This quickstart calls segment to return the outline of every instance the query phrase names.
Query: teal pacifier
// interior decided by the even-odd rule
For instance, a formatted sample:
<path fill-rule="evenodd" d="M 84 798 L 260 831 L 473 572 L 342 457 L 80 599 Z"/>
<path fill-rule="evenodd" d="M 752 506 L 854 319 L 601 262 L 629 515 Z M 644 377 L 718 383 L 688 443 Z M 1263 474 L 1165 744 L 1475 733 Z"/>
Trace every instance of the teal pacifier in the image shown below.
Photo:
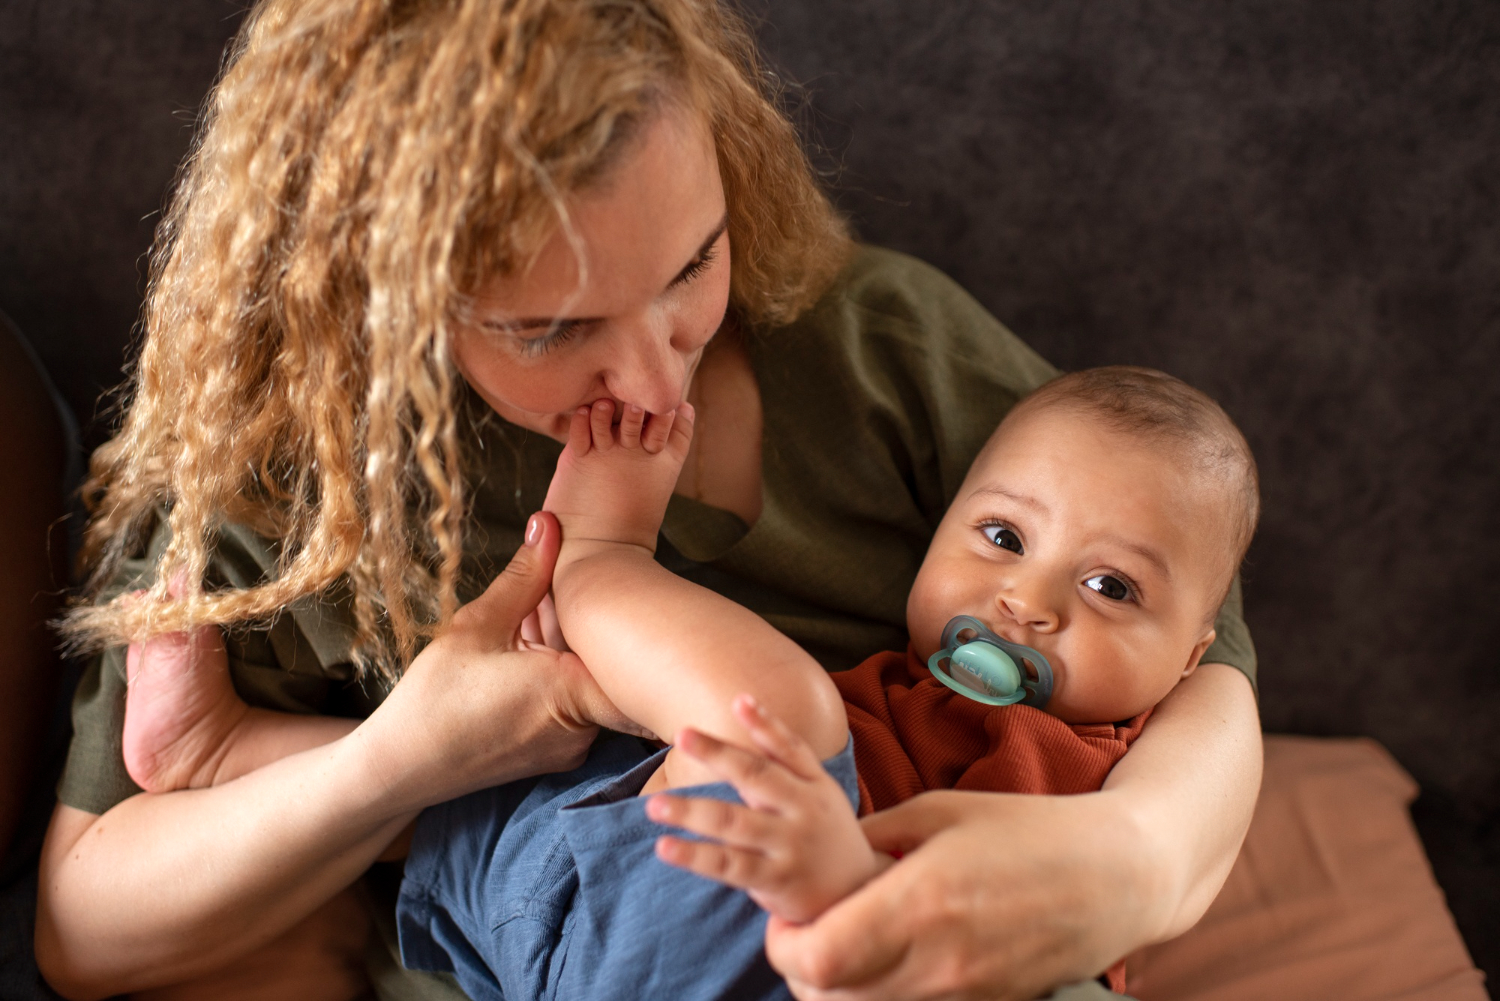
<path fill-rule="evenodd" d="M 996 636 L 978 620 L 969 616 L 957 616 L 948 623 L 942 634 L 942 648 L 928 659 L 928 666 L 933 676 L 955 692 L 985 704 L 1000 706 L 1021 703 L 1043 710 L 1052 694 L 1054 680 L 1052 668 L 1044 655 L 1034 649 Z"/>

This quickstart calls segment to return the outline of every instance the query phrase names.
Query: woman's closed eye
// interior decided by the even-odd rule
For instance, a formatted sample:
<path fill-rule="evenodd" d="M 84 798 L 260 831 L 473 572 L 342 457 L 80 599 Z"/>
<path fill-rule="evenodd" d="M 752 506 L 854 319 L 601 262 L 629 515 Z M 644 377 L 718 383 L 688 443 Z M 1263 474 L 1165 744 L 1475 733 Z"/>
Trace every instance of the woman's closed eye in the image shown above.
<path fill-rule="evenodd" d="M 522 357 L 531 358 L 537 357 L 565 344 L 578 334 L 588 321 L 582 320 L 563 320 L 555 323 L 542 335 L 535 337 L 515 337 Z"/>
<path fill-rule="evenodd" d="M 1010 527 L 1004 524 L 991 523 L 981 526 L 981 530 L 987 539 L 998 547 L 1020 555 L 1024 555 L 1024 547 L 1018 534 Z"/>
<path fill-rule="evenodd" d="M 1102 596 L 1113 601 L 1126 601 L 1134 596 L 1135 591 L 1132 585 L 1121 577 L 1111 574 L 1097 574 L 1082 581 L 1084 585 Z"/>
<path fill-rule="evenodd" d="M 711 244 L 682 270 L 672 282 L 669 288 L 675 288 L 689 283 L 710 269 L 716 259 L 716 248 Z"/>

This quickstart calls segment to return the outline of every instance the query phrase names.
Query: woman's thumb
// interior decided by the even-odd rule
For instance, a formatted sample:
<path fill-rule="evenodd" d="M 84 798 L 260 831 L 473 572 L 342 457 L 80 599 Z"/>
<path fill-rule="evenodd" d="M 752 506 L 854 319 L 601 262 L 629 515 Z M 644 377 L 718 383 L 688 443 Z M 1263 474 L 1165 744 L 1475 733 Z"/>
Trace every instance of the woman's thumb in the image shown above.
<path fill-rule="evenodd" d="M 507 633 L 518 629 L 521 623 L 537 606 L 549 590 L 561 539 L 560 527 L 552 513 L 539 512 L 532 515 L 527 524 L 524 541 L 503 571 L 499 574 L 481 596 L 459 611 L 460 618 L 482 617 L 490 628 L 503 625 Z"/>

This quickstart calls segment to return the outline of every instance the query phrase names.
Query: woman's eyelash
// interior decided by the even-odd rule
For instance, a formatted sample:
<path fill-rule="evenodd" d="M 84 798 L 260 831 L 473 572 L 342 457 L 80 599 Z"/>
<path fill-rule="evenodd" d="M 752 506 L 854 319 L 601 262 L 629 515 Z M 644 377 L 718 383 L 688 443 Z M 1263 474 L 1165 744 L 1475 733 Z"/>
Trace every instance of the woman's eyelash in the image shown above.
<path fill-rule="evenodd" d="M 687 284 L 707 271 L 716 258 L 716 249 L 711 247 L 682 271 L 674 282 L 674 286 Z"/>
<path fill-rule="evenodd" d="M 519 339 L 520 350 L 523 357 L 531 358 L 542 355 L 569 341 L 577 332 L 580 325 L 577 321 L 564 321 L 556 324 L 545 334 L 539 337 Z"/>

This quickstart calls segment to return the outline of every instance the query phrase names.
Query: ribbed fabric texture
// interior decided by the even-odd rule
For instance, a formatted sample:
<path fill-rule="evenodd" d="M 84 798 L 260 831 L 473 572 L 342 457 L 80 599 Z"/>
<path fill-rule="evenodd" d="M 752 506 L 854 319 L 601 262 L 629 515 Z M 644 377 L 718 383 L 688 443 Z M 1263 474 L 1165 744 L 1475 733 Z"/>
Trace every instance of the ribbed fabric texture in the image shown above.
<path fill-rule="evenodd" d="M 876 654 L 852 670 L 832 674 L 846 704 L 859 779 L 861 815 L 888 808 L 924 791 L 946 789 L 1035 794 L 1072 794 L 1096 791 L 1140 732 L 1151 713 L 1149 709 L 1123 724 L 1070 725 L 1038 709 L 1022 705 L 990 706 L 957 694 L 933 678 L 925 663 L 909 650 Z M 1123 994 L 1125 970 L 1123 960 L 1106 972 L 1111 989 Z"/>
<path fill-rule="evenodd" d="M 1150 715 L 1150 709 L 1121 724 L 1070 725 L 1038 709 L 1022 705 L 992 706 L 964 697 L 938 682 L 911 650 L 876 654 L 852 670 L 832 674 L 846 704 L 861 786 L 861 814 L 886 809 L 924 791 L 946 789 L 1039 794 L 1070 794 L 1097 791 L 1116 762 L 1124 755 Z"/>

